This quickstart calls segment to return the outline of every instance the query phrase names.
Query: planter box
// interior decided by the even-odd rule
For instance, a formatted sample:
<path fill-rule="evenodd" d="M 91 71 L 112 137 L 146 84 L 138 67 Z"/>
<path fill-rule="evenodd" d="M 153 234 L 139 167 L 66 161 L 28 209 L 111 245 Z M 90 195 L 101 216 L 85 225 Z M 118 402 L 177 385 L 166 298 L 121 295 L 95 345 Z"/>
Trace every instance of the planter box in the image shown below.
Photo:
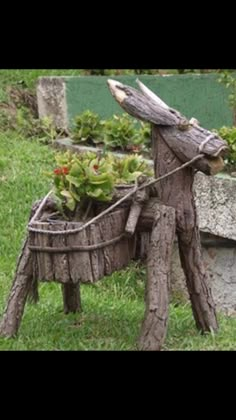
<path fill-rule="evenodd" d="M 29 246 L 33 254 L 34 261 L 33 264 L 34 269 L 33 278 L 41 281 L 56 281 L 62 283 L 93 283 L 103 277 L 126 266 L 135 255 L 135 237 L 128 239 L 123 235 L 129 211 L 127 208 L 121 208 L 107 215 L 84 230 L 76 233 L 72 233 L 55 235 L 48 233 L 42 233 L 30 232 L 30 239 Z M 35 228 L 54 232 L 61 231 L 75 230 L 84 224 L 80 222 L 66 222 L 64 221 L 46 222 L 35 221 L 31 226 Z M 115 242 L 111 244 L 107 241 L 113 241 L 115 238 Z M 104 246 L 104 242 L 108 242 L 108 244 Z"/>

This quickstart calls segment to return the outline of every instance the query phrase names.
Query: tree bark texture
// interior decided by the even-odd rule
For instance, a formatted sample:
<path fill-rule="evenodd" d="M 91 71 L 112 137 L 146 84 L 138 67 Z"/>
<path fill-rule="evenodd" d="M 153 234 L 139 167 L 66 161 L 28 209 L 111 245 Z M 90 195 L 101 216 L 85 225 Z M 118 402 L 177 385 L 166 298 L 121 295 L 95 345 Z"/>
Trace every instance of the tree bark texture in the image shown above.
<path fill-rule="evenodd" d="M 161 127 L 162 137 L 181 162 L 184 163 L 190 160 L 195 156 L 200 153 L 200 149 L 199 149 L 205 140 L 211 133 L 207 130 L 197 126 L 188 128 L 190 129 L 182 131 L 172 127 Z M 225 141 L 219 139 L 217 135 L 212 135 L 212 137 L 203 147 L 201 151 L 205 156 L 200 159 L 195 161 L 192 165 L 195 169 L 199 170 L 207 175 L 215 175 L 223 169 L 224 163 L 222 157 L 227 150 L 227 146 Z"/>
<path fill-rule="evenodd" d="M 170 107 L 165 108 L 150 98 L 147 101 L 147 97 L 141 92 L 129 86 L 124 85 L 121 83 L 116 81 L 108 80 L 108 85 L 110 89 L 112 94 L 119 103 L 122 108 L 131 115 L 145 121 L 147 121 L 157 125 L 172 126 L 176 126 L 180 124 L 188 124 L 188 120 L 183 116 L 176 110 L 169 108 Z"/>
<path fill-rule="evenodd" d="M 31 298 L 35 303 L 38 299 L 38 293 L 37 282 L 34 282 L 33 273 L 33 257 L 28 247 L 29 243 L 29 237 L 27 236 L 23 244 L 20 255 L 19 255 L 17 264 L 15 274 L 5 310 L 0 325 L 0 335 L 8 337 L 11 337 L 17 334 L 23 314 L 26 301 L 28 296 L 31 295 Z M 29 219 L 29 221 L 33 218 L 41 202 L 42 201 L 37 201 L 32 207 Z"/>
<path fill-rule="evenodd" d="M 32 250 L 34 265 L 34 277 L 40 281 L 56 281 L 64 284 L 81 282 L 86 283 L 92 283 L 105 276 L 126 266 L 134 256 L 135 252 L 135 242 L 133 238 L 129 238 L 123 237 L 115 243 L 95 249 L 97 245 L 118 237 L 124 233 L 129 210 L 128 208 L 123 208 L 109 214 L 96 223 L 77 233 L 72 233 L 60 235 L 54 235 L 30 232 L 30 249 Z M 49 223 L 37 221 L 33 223 L 33 227 L 45 230 L 67 230 L 76 229 L 82 225 L 78 222 L 57 222 Z M 90 247 L 95 246 L 92 250 L 82 250 L 77 248 Z M 65 252 L 62 250 L 66 248 Z"/>
<path fill-rule="evenodd" d="M 147 204 L 149 196 L 148 189 L 144 188 L 145 189 L 137 191 L 133 198 L 133 202 L 130 208 L 129 215 L 126 224 L 125 231 L 127 235 L 132 236 L 135 232 L 138 221 L 143 207 L 146 202 Z M 146 177 L 143 182 L 147 181 Z M 141 185 L 141 182 L 138 184 Z"/>
<path fill-rule="evenodd" d="M 21 253 L 19 257 L 15 275 L 13 283 L 7 303 L 0 326 L 0 335 L 4 336 L 9 337 L 16 335 L 22 318 L 26 301 L 33 279 L 32 255 L 28 247 L 28 239 L 26 239 L 23 246 Z"/>
<path fill-rule="evenodd" d="M 145 318 L 142 327 L 139 342 L 139 346 L 140 350 L 160 350 L 164 342 L 167 330 L 168 310 L 169 300 L 170 278 L 170 270 L 172 250 L 175 234 L 175 212 L 174 208 L 160 205 L 156 214 L 151 235 L 147 263 L 146 303 Z"/>
<path fill-rule="evenodd" d="M 82 308 L 81 306 L 80 289 L 80 284 L 79 282 L 76 284 L 71 283 L 63 284 L 61 285 L 62 291 L 63 300 L 64 308 L 64 312 L 65 314 L 72 313 L 81 312 Z"/>
<path fill-rule="evenodd" d="M 216 316 L 215 307 L 203 262 L 198 224 L 193 192 L 194 170 L 191 168 L 185 168 L 177 173 L 172 177 L 167 178 L 156 184 L 156 188 L 158 196 L 162 203 L 175 208 L 176 214 L 176 232 L 178 238 L 181 262 L 186 278 L 188 290 L 189 290 L 193 313 L 197 328 L 203 331 L 217 330 L 218 326 Z M 156 126 L 152 126 L 152 132 L 153 136 L 152 141 L 155 171 L 156 178 L 164 174 L 181 165 L 180 161 L 172 151 L 164 140 L 162 134 L 162 129 Z"/>

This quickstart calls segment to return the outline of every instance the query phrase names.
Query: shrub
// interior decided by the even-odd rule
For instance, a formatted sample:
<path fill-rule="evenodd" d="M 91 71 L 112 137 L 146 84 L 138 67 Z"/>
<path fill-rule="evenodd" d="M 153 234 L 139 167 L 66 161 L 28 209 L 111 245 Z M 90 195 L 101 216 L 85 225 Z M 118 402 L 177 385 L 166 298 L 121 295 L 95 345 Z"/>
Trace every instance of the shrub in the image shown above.
<path fill-rule="evenodd" d="M 90 111 L 86 111 L 75 118 L 75 123 L 72 132 L 72 141 L 77 144 L 83 143 L 92 144 L 98 144 L 96 143 L 104 144 L 106 149 L 120 149 L 124 151 L 128 151 L 137 152 L 146 151 L 150 143 L 150 124 L 146 123 L 141 123 L 136 119 L 132 118 L 127 114 L 123 114 L 120 116 L 115 115 L 107 120 L 100 120 L 98 115 Z"/>
<path fill-rule="evenodd" d="M 72 133 L 72 138 L 74 143 L 79 143 L 84 142 L 91 143 L 102 142 L 102 124 L 98 115 L 88 110 L 75 117 L 75 122 L 74 127 Z"/>

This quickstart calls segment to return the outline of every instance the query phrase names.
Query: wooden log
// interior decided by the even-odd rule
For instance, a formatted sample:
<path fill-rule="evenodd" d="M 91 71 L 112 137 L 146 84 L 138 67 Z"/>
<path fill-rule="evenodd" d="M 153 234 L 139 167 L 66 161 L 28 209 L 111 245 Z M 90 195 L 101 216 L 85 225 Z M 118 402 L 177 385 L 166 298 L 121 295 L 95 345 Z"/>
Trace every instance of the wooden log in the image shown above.
<path fill-rule="evenodd" d="M 139 340 L 139 346 L 140 350 L 160 350 L 164 342 L 167 328 L 170 281 L 170 273 L 172 249 L 175 236 L 175 209 L 163 205 L 159 205 L 152 231 L 148 254 L 147 265 L 146 301 L 145 318 L 141 330 L 141 334 Z"/>
<path fill-rule="evenodd" d="M 139 259 L 144 262 L 146 261 L 148 255 L 149 247 L 150 243 L 151 231 L 142 231 L 137 233 L 137 240 L 136 253 L 135 258 L 138 259 Z"/>
<path fill-rule="evenodd" d="M 68 262 L 68 254 L 63 252 L 50 254 L 51 253 L 40 253 L 39 254 L 49 258 L 51 262 L 53 270 L 53 281 L 57 281 L 64 284 L 70 283 L 71 279 L 69 268 L 70 266 Z M 49 240 L 51 241 L 52 247 L 58 248 L 62 247 L 66 247 L 68 243 L 68 235 L 57 235 L 53 236 L 47 235 L 41 235 L 45 237 L 49 236 Z M 57 222 L 50 225 L 50 230 L 56 231 L 67 230 L 67 222 Z"/>
<path fill-rule="evenodd" d="M 24 243 L 19 257 L 15 275 L 11 289 L 6 308 L 3 315 L 3 318 L 0 324 L 0 335 L 2 336 L 11 337 L 16 335 L 18 331 L 21 322 L 28 293 L 30 289 L 31 282 L 33 281 L 32 255 L 28 248 L 28 237 Z"/>
<path fill-rule="evenodd" d="M 54 274 L 52 257 L 46 253 L 33 253 L 34 278 L 35 280 L 40 281 L 54 281 Z M 52 237 L 49 235 L 44 235 L 36 232 L 33 236 L 30 232 L 29 239 L 29 246 L 34 245 L 35 240 L 39 246 L 44 247 L 52 247 Z M 51 225 L 48 223 L 43 223 L 38 221 L 33 224 L 35 228 L 39 228 L 44 230 L 51 229 Z"/>
<path fill-rule="evenodd" d="M 103 248 L 103 255 L 104 261 L 105 271 L 104 275 L 109 275 L 115 271 L 120 269 L 124 267 L 129 263 L 133 256 L 130 252 L 131 251 L 128 238 L 123 238 L 121 241 L 113 245 L 113 244 Z M 128 214 L 128 209 L 121 209 L 111 213 L 108 218 L 107 216 L 99 221 L 100 233 L 103 242 L 109 238 L 114 238 L 124 233 L 126 223 Z"/>
<path fill-rule="evenodd" d="M 180 131 L 172 127 L 160 127 L 162 137 L 182 163 L 184 163 L 190 160 L 200 152 L 205 154 L 205 156 L 193 163 L 192 167 L 199 170 L 207 175 L 215 175 L 223 169 L 224 165 L 223 157 L 228 150 L 228 146 L 224 140 L 222 140 L 216 135 L 207 130 L 197 126 L 190 126 L 188 130 Z M 211 139 L 203 145 L 204 142 L 207 138 Z"/>
<path fill-rule="evenodd" d="M 133 202 L 131 206 L 128 218 L 126 223 L 125 230 L 125 231 L 128 236 L 132 236 L 134 234 L 138 221 L 140 215 L 145 202 L 147 202 L 149 197 L 148 190 L 149 189 L 145 189 L 137 191 L 133 199 Z M 147 178 L 143 178 L 141 182 L 138 182 L 139 187 L 142 184 L 147 181 Z"/>
<path fill-rule="evenodd" d="M 93 282 L 94 282 L 104 277 L 105 273 L 105 264 L 103 252 L 103 249 L 97 249 L 95 250 L 90 252 L 90 260 L 92 268 L 92 270 Z M 93 224 L 88 228 L 89 236 L 89 243 L 94 245 L 97 243 L 102 243 L 101 231 L 100 230 L 99 224 Z M 79 258 L 79 256 L 76 257 Z"/>
<path fill-rule="evenodd" d="M 205 156 L 191 164 L 194 168 L 201 171 L 207 175 L 213 175 L 222 170 L 224 165 L 222 157 L 228 152 L 228 143 L 217 135 L 203 128 L 191 123 L 177 111 L 168 107 L 164 107 L 153 98 L 134 89 L 113 80 L 108 80 L 108 85 L 113 95 L 123 109 L 136 118 L 147 121 L 159 126 L 162 136 L 172 150 L 182 163 L 187 162 L 201 152 Z"/>
<path fill-rule="evenodd" d="M 110 90 L 112 94 L 119 103 L 123 109 L 131 115 L 145 121 L 148 121 L 155 124 L 167 126 L 188 125 L 188 121 L 186 117 L 182 116 L 179 112 L 173 109 L 164 107 L 159 103 L 157 103 L 154 99 L 150 98 L 147 100 L 146 96 L 142 93 L 135 89 L 125 85 L 117 81 L 109 79 L 107 82 Z"/>
<path fill-rule="evenodd" d="M 134 234 L 138 220 L 142 210 L 143 204 L 142 204 L 135 201 L 134 202 L 131 206 L 129 216 L 125 227 L 125 231 L 128 236 L 132 236 Z"/>
<path fill-rule="evenodd" d="M 176 214 L 176 231 L 178 238 L 181 260 L 185 274 L 191 301 L 193 313 L 197 327 L 203 332 L 213 330 L 217 330 L 218 326 L 215 309 L 207 274 L 203 264 L 199 231 L 197 221 L 197 216 L 194 201 L 193 187 L 194 175 L 194 170 L 188 167 L 176 173 L 173 177 L 164 179 L 156 185 L 158 198 L 165 204 L 175 208 Z M 153 125 L 152 129 L 153 137 L 153 149 L 155 172 L 156 177 L 167 173 L 181 164 L 179 160 L 164 140 L 158 127 Z"/>
<path fill-rule="evenodd" d="M 79 253 L 75 252 L 71 252 L 67 254 L 68 264 L 71 281 L 75 284 L 83 280 L 84 282 L 93 283 L 93 275 L 91 271 L 91 264 L 90 257 L 88 252 L 83 252 Z M 69 234 L 67 238 L 67 247 L 69 243 L 71 246 L 88 245 L 88 240 L 87 235 L 85 231 L 82 231 L 77 234 Z M 75 222 L 70 222 L 67 227 L 70 229 L 75 229 L 81 225 L 81 223 Z"/>
<path fill-rule="evenodd" d="M 61 286 L 62 290 L 64 309 L 64 314 L 80 312 L 82 311 L 81 303 L 80 290 L 80 284 L 79 282 L 76 284 L 71 283 L 63 284 Z"/>
<path fill-rule="evenodd" d="M 209 282 L 208 275 L 205 268 L 202 254 L 200 236 L 197 224 L 193 229 L 178 233 L 179 251 L 181 264 L 187 280 L 187 287 L 189 294 L 192 307 L 193 313 L 197 328 L 203 332 L 212 330 L 217 331 L 218 327 L 215 311 L 215 305 L 212 296 L 211 290 L 209 286 Z"/>
<path fill-rule="evenodd" d="M 161 204 L 160 199 L 157 197 L 151 197 L 148 202 L 144 204 L 141 214 L 139 218 L 137 226 L 137 230 L 141 232 L 150 232 L 152 229 L 154 220 L 160 204 Z"/>
<path fill-rule="evenodd" d="M 28 294 L 30 293 L 34 300 L 38 299 L 37 285 L 33 280 L 33 257 L 28 247 L 29 243 L 29 236 L 27 236 L 23 244 L 21 252 L 19 256 L 11 289 L 3 316 L 0 325 L 0 336 L 12 337 L 16 335 L 20 326 L 21 320 L 23 315 L 24 309 Z M 33 217 L 40 205 L 40 201 L 33 205 L 29 219 L 32 220 Z"/>

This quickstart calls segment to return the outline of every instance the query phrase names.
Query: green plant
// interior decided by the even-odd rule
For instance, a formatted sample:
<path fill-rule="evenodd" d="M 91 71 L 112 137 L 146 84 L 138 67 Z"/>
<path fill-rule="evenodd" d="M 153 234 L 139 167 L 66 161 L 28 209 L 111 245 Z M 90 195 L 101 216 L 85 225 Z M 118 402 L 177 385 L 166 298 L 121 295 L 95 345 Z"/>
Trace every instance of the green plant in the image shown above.
<path fill-rule="evenodd" d="M 1 107 L 0 110 L 0 132 L 4 132 L 7 130 L 16 128 L 16 124 L 14 123 L 15 119 L 13 119 L 12 114 L 9 109 L 6 108 L 8 107 Z"/>
<path fill-rule="evenodd" d="M 223 83 L 226 87 L 226 88 L 230 90 L 230 93 L 228 97 L 229 105 L 232 108 L 233 112 L 233 122 L 235 126 L 236 124 L 236 77 L 230 72 L 225 70 L 220 73 L 220 75 L 219 80 L 218 78 L 219 83 Z"/>
<path fill-rule="evenodd" d="M 106 149 L 120 149 L 124 151 L 139 152 L 146 151 L 150 144 L 150 125 L 147 123 L 140 122 L 127 114 L 123 114 L 120 116 L 115 115 L 107 120 L 100 120 L 98 115 L 88 110 L 75 118 L 74 126 L 72 130 L 72 136 L 73 142 L 78 144 L 82 143 L 93 144 L 99 143 L 104 144 Z"/>
<path fill-rule="evenodd" d="M 67 218 L 83 218 L 88 215 L 87 211 L 93 201 L 104 202 L 111 201 L 115 185 L 120 184 L 127 184 L 134 183 L 141 174 L 145 174 L 151 176 L 153 172 L 141 157 L 137 155 L 131 155 L 122 159 L 117 158 L 110 154 L 103 156 L 98 156 L 94 153 L 90 152 L 78 155 L 67 152 L 56 156 L 57 167 L 51 172 L 47 174 L 53 178 L 54 193 L 59 211 Z"/>
<path fill-rule="evenodd" d="M 115 184 L 128 184 L 132 183 L 136 181 L 140 175 L 144 174 L 148 176 L 153 176 L 153 171 L 148 165 L 142 158 L 141 156 L 135 155 L 130 155 L 123 159 L 119 159 L 113 158 L 112 166 L 115 177 Z"/>
<path fill-rule="evenodd" d="M 74 211 L 79 209 L 79 215 L 81 217 L 85 209 L 86 204 L 88 204 L 88 200 L 95 199 L 99 201 L 109 201 L 111 198 L 114 182 L 111 166 L 105 159 L 99 159 L 95 153 L 89 152 L 85 154 L 79 155 L 68 153 L 57 155 L 56 159 L 58 167 L 53 172 L 54 191 L 56 196 L 59 209 L 66 215 L 66 209 L 70 210 L 70 215 L 74 217 Z M 79 208 L 77 206 L 79 203 Z"/>
<path fill-rule="evenodd" d="M 63 133 L 57 129 L 53 121 L 52 117 L 46 116 L 40 119 L 34 117 L 31 112 L 27 107 L 15 108 L 11 106 L 6 105 L 5 108 L 0 109 L 0 131 L 14 130 L 22 137 L 31 139 L 36 138 L 42 143 L 48 144 L 58 137 L 57 136 Z"/>
<path fill-rule="evenodd" d="M 102 140 L 102 127 L 103 125 L 98 115 L 88 110 L 74 118 L 74 127 L 72 131 L 72 138 L 74 143 L 88 142 L 92 143 L 101 142 Z"/>
<path fill-rule="evenodd" d="M 16 115 L 16 128 L 17 132 L 23 136 L 28 138 L 32 138 L 37 137 L 40 141 L 44 143 L 48 143 L 52 142 L 56 138 L 59 133 L 54 124 L 52 117 L 46 116 L 40 119 L 33 117 L 29 109 L 23 107 L 18 109 Z"/>
<path fill-rule="evenodd" d="M 227 142 L 229 146 L 229 152 L 227 157 L 225 160 L 226 166 L 227 164 L 231 165 L 235 165 L 236 163 L 236 127 L 228 127 L 224 126 L 217 130 L 215 130 L 219 135 L 222 138 L 227 141 Z"/>
<path fill-rule="evenodd" d="M 123 114 L 120 116 L 115 115 L 109 119 L 104 122 L 104 138 L 103 140 L 105 145 L 110 148 L 119 148 L 125 150 L 128 145 L 137 145 L 141 143 L 141 139 L 138 131 L 136 128 L 137 120 L 130 118 L 128 114 Z"/>
<path fill-rule="evenodd" d="M 146 123 L 142 121 L 140 122 L 141 126 L 141 127 L 139 131 L 139 135 L 143 145 L 143 149 L 144 151 L 150 149 L 151 145 L 151 127 L 149 123 Z"/>

